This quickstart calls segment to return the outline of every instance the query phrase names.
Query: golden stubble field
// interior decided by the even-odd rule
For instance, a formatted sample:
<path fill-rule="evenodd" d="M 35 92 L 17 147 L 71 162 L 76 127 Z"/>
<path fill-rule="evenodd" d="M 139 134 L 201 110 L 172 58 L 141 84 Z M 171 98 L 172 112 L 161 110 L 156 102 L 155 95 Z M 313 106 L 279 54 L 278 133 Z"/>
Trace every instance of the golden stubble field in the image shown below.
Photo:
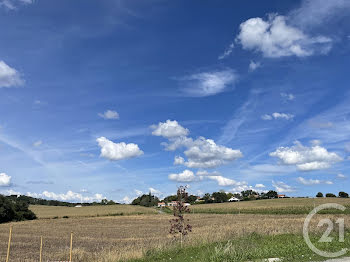
<path fill-rule="evenodd" d="M 53 206 L 49 206 L 31 205 L 30 208 L 39 218 L 52 218 L 56 217 L 61 218 L 64 216 L 73 217 L 85 217 L 106 216 L 131 215 L 150 214 L 154 214 L 159 213 L 154 209 L 140 206 L 126 205 L 119 205 L 93 206 L 75 207 Z"/>
<path fill-rule="evenodd" d="M 141 215 L 74 218 L 46 219 L 13 223 L 13 238 L 10 261 L 38 261 L 39 253 L 40 235 L 44 238 L 43 261 L 69 260 L 69 248 L 70 232 L 74 231 L 73 249 L 73 261 L 116 261 L 130 258 L 141 257 L 146 250 L 153 248 L 165 248 L 174 244 L 173 239 L 168 233 L 170 215 L 163 214 Z M 217 241 L 229 239 L 255 232 L 263 234 L 301 233 L 305 215 L 260 215 L 244 214 L 236 215 L 196 214 L 187 214 L 194 231 L 187 240 L 189 246 L 200 243 Z M 4 262 L 6 254 L 8 234 L 10 223 L 0 225 L 0 260 Z M 350 216 L 346 216 L 346 225 L 349 226 L 349 220 Z M 329 218 L 334 216 L 325 215 Z"/>

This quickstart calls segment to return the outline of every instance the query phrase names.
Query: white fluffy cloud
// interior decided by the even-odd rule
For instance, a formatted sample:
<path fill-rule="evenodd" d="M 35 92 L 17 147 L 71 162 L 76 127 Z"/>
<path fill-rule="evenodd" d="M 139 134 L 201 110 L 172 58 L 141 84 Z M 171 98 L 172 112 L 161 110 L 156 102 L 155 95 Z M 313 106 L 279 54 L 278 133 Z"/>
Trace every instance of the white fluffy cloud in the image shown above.
<path fill-rule="evenodd" d="M 270 153 L 270 156 L 279 158 L 283 164 L 288 165 L 295 165 L 299 170 L 304 171 L 323 169 L 329 168 L 333 164 L 343 160 L 340 156 L 333 152 L 328 152 L 325 148 L 318 145 L 314 145 L 310 147 L 303 146 L 300 142 L 296 141 L 294 146 L 290 147 L 282 147 L 278 148 L 275 152 Z"/>
<path fill-rule="evenodd" d="M 197 178 L 192 171 L 188 170 L 184 170 L 184 171 L 178 174 L 174 174 L 174 173 L 169 175 L 168 178 L 171 180 L 181 182 L 191 182 L 196 180 Z"/>
<path fill-rule="evenodd" d="M 43 193 L 35 193 L 27 192 L 26 195 L 29 196 L 37 198 L 44 198 L 63 201 L 85 202 L 91 202 L 95 201 L 99 202 L 103 199 L 105 199 L 106 198 L 102 196 L 104 195 L 98 193 L 91 196 L 85 196 L 79 193 L 71 191 L 67 191 L 67 193 L 57 193 L 46 191 L 41 192 Z"/>
<path fill-rule="evenodd" d="M 188 130 L 180 125 L 175 121 L 167 120 L 166 122 L 151 126 L 154 130 L 152 133 L 153 135 L 162 136 L 169 139 L 170 143 L 162 143 L 166 148 L 168 150 L 173 151 L 184 146 L 187 149 L 183 152 L 187 158 L 187 162 L 182 156 L 176 156 L 173 163 L 177 165 L 181 164 L 186 166 L 189 168 L 213 168 L 230 162 L 242 157 L 244 157 L 240 150 L 236 150 L 221 145 L 217 145 L 212 139 L 207 139 L 203 137 L 200 137 L 195 140 L 186 136 L 189 132 Z"/>
<path fill-rule="evenodd" d="M 263 56 L 272 58 L 290 56 L 294 56 L 303 57 L 312 55 L 316 53 L 327 53 L 331 47 L 332 41 L 331 39 L 323 36 L 310 37 L 298 28 L 287 24 L 288 20 L 287 17 L 279 15 L 269 15 L 268 19 L 264 20 L 258 17 L 249 19 L 240 25 L 240 31 L 237 37 L 237 41 L 242 45 L 243 49 L 261 52 Z"/>
<path fill-rule="evenodd" d="M 222 176 L 208 176 L 208 180 L 209 179 L 217 181 L 218 185 L 221 186 L 235 186 L 240 185 L 240 183 L 232 179 L 226 178 Z"/>
<path fill-rule="evenodd" d="M 255 187 L 258 188 L 265 188 L 265 185 L 261 184 L 256 184 Z"/>
<path fill-rule="evenodd" d="M 5 63 L 4 61 L 0 61 L 0 88 L 3 87 L 13 87 L 20 86 L 24 84 L 24 82 L 21 78 L 20 75 L 16 69 L 12 68 Z"/>
<path fill-rule="evenodd" d="M 290 120 L 294 118 L 294 115 L 290 114 L 282 113 L 275 112 L 275 113 L 270 114 L 272 115 L 266 114 L 261 117 L 264 120 L 281 119 Z"/>
<path fill-rule="evenodd" d="M 98 115 L 103 118 L 107 120 L 114 120 L 119 119 L 119 115 L 118 112 L 112 110 L 108 110 L 103 113 L 99 113 Z"/>
<path fill-rule="evenodd" d="M 143 154 L 143 151 L 139 149 L 138 145 L 133 143 L 131 143 L 127 144 L 123 142 L 119 143 L 115 143 L 111 141 L 104 137 L 101 137 L 96 140 L 98 143 L 101 149 L 101 156 L 110 160 L 119 160 L 131 158 L 139 156 Z"/>
<path fill-rule="evenodd" d="M 235 150 L 224 146 L 218 145 L 211 139 L 206 139 L 203 137 L 199 137 L 198 139 L 194 140 L 192 144 L 188 146 L 184 153 L 188 159 L 184 164 L 185 165 L 190 168 L 212 168 L 229 163 L 239 158 L 244 157 L 240 150 Z"/>
<path fill-rule="evenodd" d="M 279 181 L 275 182 L 276 181 L 272 181 L 272 184 L 275 189 L 278 193 L 287 193 L 294 192 L 295 190 L 294 188 L 290 186 L 283 182 Z"/>
<path fill-rule="evenodd" d="M 262 187 L 256 186 L 254 187 L 249 185 L 245 182 L 242 182 L 240 183 L 230 190 L 230 192 L 237 193 L 241 193 L 242 191 L 251 190 L 252 190 L 258 193 L 264 193 L 268 191 L 266 190 L 262 190 Z M 261 184 L 256 184 L 259 185 L 263 185 Z"/>
<path fill-rule="evenodd" d="M 149 190 L 150 193 L 154 195 L 159 196 L 163 195 L 164 194 L 160 191 L 154 188 L 150 187 Z"/>
<path fill-rule="evenodd" d="M 250 61 L 249 67 L 249 71 L 252 72 L 254 71 L 261 66 L 260 62 L 258 62 Z"/>
<path fill-rule="evenodd" d="M 167 138 L 172 138 L 177 137 L 186 136 L 189 134 L 189 130 L 185 128 L 178 124 L 178 122 L 176 120 L 172 121 L 173 120 L 168 120 L 165 122 L 161 122 L 157 124 L 159 125 L 152 125 L 151 127 L 153 130 L 152 134 L 156 136 L 161 136 Z"/>
<path fill-rule="evenodd" d="M 11 176 L 10 176 L 5 173 L 0 173 L 0 187 L 6 186 L 10 186 L 11 184 Z"/>
<path fill-rule="evenodd" d="M 140 196 L 144 193 L 140 190 L 134 189 L 136 190 L 134 190 L 136 195 L 139 196 Z"/>
<path fill-rule="evenodd" d="M 326 184 L 330 185 L 334 183 L 331 181 L 326 181 L 315 179 L 306 179 L 302 177 L 298 177 L 297 180 L 300 184 L 307 185 L 313 185 Z"/>
<path fill-rule="evenodd" d="M 205 72 L 199 73 L 188 76 L 182 79 L 182 80 L 186 82 L 186 87 L 184 90 L 187 94 L 191 96 L 200 97 L 209 96 L 224 92 L 230 87 L 234 86 L 234 85 L 238 79 L 238 75 L 232 69 L 226 69 L 228 70 Z"/>
<path fill-rule="evenodd" d="M 179 156 L 176 156 L 174 160 L 174 163 L 172 164 L 177 165 L 183 165 L 185 161 L 183 157 Z"/>

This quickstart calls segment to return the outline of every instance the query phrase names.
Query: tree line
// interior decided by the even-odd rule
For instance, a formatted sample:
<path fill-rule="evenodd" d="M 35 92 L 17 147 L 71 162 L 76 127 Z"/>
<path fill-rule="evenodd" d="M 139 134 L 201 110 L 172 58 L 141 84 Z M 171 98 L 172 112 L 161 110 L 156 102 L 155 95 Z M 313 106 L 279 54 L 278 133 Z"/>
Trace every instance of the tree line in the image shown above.
<path fill-rule="evenodd" d="M 29 204 L 21 199 L 0 195 L 0 223 L 10 222 L 11 221 L 15 221 L 32 220 L 37 218 L 35 214 L 30 210 L 29 209 Z"/>
<path fill-rule="evenodd" d="M 231 193 L 227 193 L 222 190 L 222 191 L 210 193 L 207 193 L 201 198 L 195 195 L 187 195 L 186 198 L 187 203 L 193 204 L 210 203 L 220 203 L 227 202 L 233 197 L 243 201 L 255 200 L 262 199 L 270 199 L 277 198 L 278 196 L 277 192 L 272 190 L 264 193 L 259 193 L 253 190 L 246 190 L 235 194 Z M 159 202 L 163 202 L 168 203 L 173 201 L 177 201 L 178 197 L 177 195 L 172 195 L 168 196 L 161 200 L 156 196 L 150 193 L 148 194 L 144 194 L 138 197 L 132 201 L 132 205 L 139 205 L 143 206 L 148 207 L 156 206 Z"/>
<path fill-rule="evenodd" d="M 339 191 L 338 197 L 340 198 L 349 198 L 349 194 L 345 192 L 341 191 L 340 193 Z M 335 194 L 331 193 L 327 193 L 326 192 L 325 197 L 337 197 Z M 318 192 L 316 195 L 316 197 L 320 198 L 325 196 L 323 194 L 322 192 Z"/>

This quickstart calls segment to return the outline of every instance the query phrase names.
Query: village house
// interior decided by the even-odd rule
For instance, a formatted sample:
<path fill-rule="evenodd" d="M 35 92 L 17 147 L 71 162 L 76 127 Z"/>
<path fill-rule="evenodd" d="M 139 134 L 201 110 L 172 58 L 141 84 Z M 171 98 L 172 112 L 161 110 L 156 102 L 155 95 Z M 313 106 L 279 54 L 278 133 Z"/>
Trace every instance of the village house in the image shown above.
<path fill-rule="evenodd" d="M 172 207 L 176 206 L 177 205 L 177 201 L 172 201 L 168 203 L 167 206 Z"/>
<path fill-rule="evenodd" d="M 158 205 L 158 207 L 165 207 L 167 205 L 163 202 L 159 202 Z"/>

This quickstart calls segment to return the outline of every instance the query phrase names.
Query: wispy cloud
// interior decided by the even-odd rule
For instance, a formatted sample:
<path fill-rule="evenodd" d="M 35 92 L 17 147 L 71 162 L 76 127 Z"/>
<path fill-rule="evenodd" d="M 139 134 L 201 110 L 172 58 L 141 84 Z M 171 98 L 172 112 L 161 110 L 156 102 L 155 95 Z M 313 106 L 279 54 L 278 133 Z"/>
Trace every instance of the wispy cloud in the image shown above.
<path fill-rule="evenodd" d="M 316 179 L 306 179 L 302 177 L 298 177 L 297 180 L 300 184 L 306 185 L 309 186 L 313 185 L 326 184 L 331 185 L 334 183 L 331 181 L 325 180 L 327 181 Z"/>
<path fill-rule="evenodd" d="M 7 87 L 7 88 L 11 87 L 15 87 L 20 86 L 24 84 L 24 80 L 21 77 L 18 71 L 15 69 L 6 64 L 4 61 L 0 61 L 0 88 L 3 87 Z"/>
<path fill-rule="evenodd" d="M 280 113 L 276 112 L 274 113 L 270 114 L 272 115 L 266 114 L 261 116 L 261 119 L 265 120 L 280 119 L 290 120 L 294 118 L 294 115 L 292 114 Z"/>
<path fill-rule="evenodd" d="M 232 52 L 234 48 L 234 43 L 231 43 L 227 49 L 225 50 L 223 54 L 219 55 L 218 59 L 221 60 L 227 58 Z"/>
<path fill-rule="evenodd" d="M 190 75 L 180 79 L 184 86 L 183 90 L 187 95 L 197 97 L 202 97 L 215 95 L 226 91 L 233 88 L 238 79 L 238 74 L 234 70 L 230 69 L 226 69 L 224 70 L 203 72 Z"/>
<path fill-rule="evenodd" d="M 9 10 L 15 10 L 17 9 L 19 5 L 23 4 L 26 5 L 33 4 L 34 2 L 34 0 L 0 0 L 0 7 L 3 7 Z"/>
<path fill-rule="evenodd" d="M 261 67 L 261 63 L 259 62 L 250 61 L 249 67 L 249 71 L 252 72 L 256 70 L 257 68 Z"/>

